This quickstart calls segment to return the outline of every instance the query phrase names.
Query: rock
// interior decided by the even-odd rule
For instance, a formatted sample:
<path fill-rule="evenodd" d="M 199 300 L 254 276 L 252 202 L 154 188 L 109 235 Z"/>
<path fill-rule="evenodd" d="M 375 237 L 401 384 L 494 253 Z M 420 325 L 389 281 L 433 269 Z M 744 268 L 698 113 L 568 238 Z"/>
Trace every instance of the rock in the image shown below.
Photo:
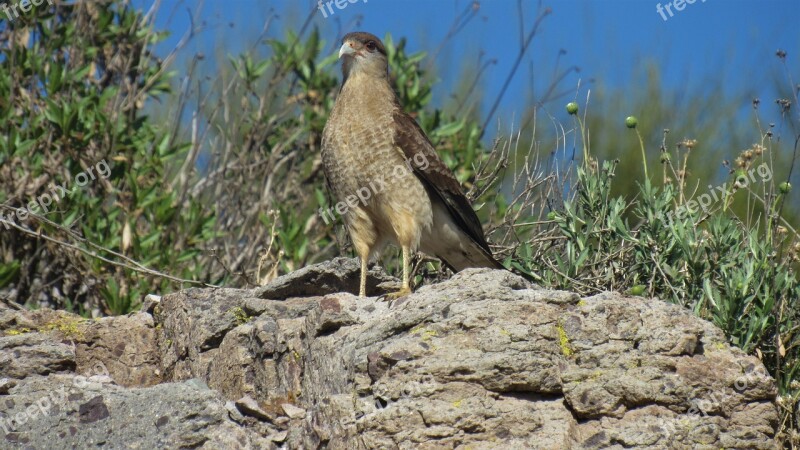
<path fill-rule="evenodd" d="M 182 378 L 209 373 L 209 385 L 231 398 L 246 393 L 266 404 L 296 404 L 311 412 L 303 433 L 286 437 L 290 448 L 326 442 L 331 448 L 345 448 L 358 437 L 363 447 L 381 448 L 438 446 L 453 447 L 600 448 L 618 445 L 647 448 L 712 446 L 749 436 L 751 448 L 769 448 L 777 426 L 776 389 L 758 360 L 728 346 L 721 331 L 676 306 L 657 301 L 607 294 L 581 299 L 573 293 L 528 289 L 525 281 L 507 272 L 469 270 L 391 304 L 341 293 L 279 302 L 286 310 L 261 304 L 262 313 L 226 333 L 216 349 L 204 349 L 195 342 L 179 351 L 190 356 L 179 363 L 190 368 Z M 210 297 L 207 291 L 188 291 L 163 298 L 164 317 L 173 316 L 172 311 L 196 311 L 195 323 L 220 301 L 228 305 L 253 305 L 257 301 L 248 294 L 223 299 Z M 186 331 L 164 321 L 164 336 L 176 336 Z M 240 373 L 232 382 L 214 374 Z M 178 361 L 170 349 L 161 361 Z M 170 364 L 165 366 L 166 373 L 175 373 Z"/>
<path fill-rule="evenodd" d="M 242 414 L 254 417 L 261 420 L 274 420 L 276 417 L 264 411 L 252 397 L 248 396 L 245 396 L 235 402 L 235 405 Z"/>
<path fill-rule="evenodd" d="M 0 379 L 0 395 L 7 395 L 10 389 L 16 386 L 17 384 L 16 380 L 12 380 L 7 378 L 4 378 Z"/>
<path fill-rule="evenodd" d="M 0 427 L 3 435 L 2 448 L 69 449 L 95 447 L 120 448 L 188 448 L 216 449 L 225 448 L 276 448 L 273 444 L 253 428 L 243 427 L 230 419 L 223 401 L 216 392 L 198 382 L 168 383 L 145 388 L 128 388 L 83 380 L 73 375 L 57 375 L 46 378 L 37 376 L 28 377 L 12 390 L 5 401 L 0 401 Z"/>
<path fill-rule="evenodd" d="M 37 333 L 24 332 L 23 334 L 8 336 L 0 339 L 0 372 L 5 377 L 16 379 L 21 379 L 33 374 L 44 375 L 51 373 L 65 372 L 74 370 L 76 366 L 76 359 L 74 347 L 67 343 L 55 341 L 47 336 Z"/>
<path fill-rule="evenodd" d="M 120 386 L 151 386 L 161 382 L 159 366 L 160 360 L 156 339 L 155 326 L 152 315 L 145 313 L 136 313 L 125 316 L 111 317 L 93 321 L 86 326 L 77 342 L 76 353 L 79 372 L 93 368 L 103 367 L 106 373 Z"/>
<path fill-rule="evenodd" d="M 281 404 L 281 406 L 284 411 L 289 418 L 294 419 L 299 419 L 304 418 L 306 414 L 306 410 L 302 408 L 299 408 L 293 405 L 288 403 Z"/>
<path fill-rule="evenodd" d="M 153 313 L 161 300 L 161 296 L 153 294 L 149 294 L 145 296 L 139 311 L 150 314 L 154 314 Z"/>
<path fill-rule="evenodd" d="M 159 371 L 160 357 L 157 346 L 154 320 L 152 315 L 145 313 L 91 320 L 61 311 L 53 311 L 45 309 L 29 312 L 10 309 L 0 309 L 0 330 L 6 337 L 0 340 L 0 373 L 7 377 L 20 378 L 26 375 L 70 371 L 81 373 L 92 371 L 101 366 L 104 372 L 112 377 L 116 383 L 125 386 L 147 386 L 161 383 Z M 7 361 L 4 355 L 17 355 Z"/>
<path fill-rule="evenodd" d="M 303 268 L 279 278 L 256 290 L 256 297 L 261 298 L 279 300 L 296 297 L 320 296 L 344 291 L 357 294 L 359 290 L 360 274 L 360 264 L 359 259 L 338 257 L 325 263 Z M 399 290 L 400 284 L 396 278 L 389 276 L 380 266 L 374 266 L 368 271 L 367 286 L 367 295 L 380 295 Z"/>
<path fill-rule="evenodd" d="M 288 436 L 288 432 L 286 431 L 282 431 L 268 436 L 268 440 L 269 439 L 275 442 L 284 442 Z"/>
<path fill-rule="evenodd" d="M 337 291 L 357 280 L 358 264 L 339 259 L 300 270 L 256 290 L 192 289 L 164 296 L 146 312 L 78 324 L 67 333 L 40 325 L 55 316 L 48 312 L 0 310 L 0 327 L 29 327 L 29 331 L 0 338 L 0 348 L 26 355 L 24 363 L 0 357 L 5 383 L 0 381 L 0 418 L 18 426 L 3 431 L 7 445 L 52 448 L 98 445 L 119 448 L 136 441 L 141 448 L 184 447 L 217 448 L 418 448 L 665 449 L 773 448 L 778 423 L 777 388 L 758 359 L 729 346 L 721 330 L 672 304 L 609 293 L 583 298 L 572 293 L 535 289 L 521 278 L 506 271 L 466 270 L 441 283 L 422 287 L 416 293 L 389 303 Z M 52 408 L 34 420 L 13 422 L 16 414 L 33 410 L 51 393 Z"/>

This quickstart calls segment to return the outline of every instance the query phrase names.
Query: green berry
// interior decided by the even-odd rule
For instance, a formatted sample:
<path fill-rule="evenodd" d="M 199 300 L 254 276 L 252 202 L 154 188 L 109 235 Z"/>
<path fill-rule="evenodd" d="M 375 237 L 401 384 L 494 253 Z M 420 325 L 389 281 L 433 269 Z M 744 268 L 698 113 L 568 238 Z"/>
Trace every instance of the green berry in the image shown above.
<path fill-rule="evenodd" d="M 781 194 L 788 194 L 791 190 L 791 184 L 788 182 L 782 182 L 779 186 L 779 190 Z"/>
<path fill-rule="evenodd" d="M 645 285 L 634 285 L 629 291 L 630 296 L 631 295 L 638 296 L 642 295 L 645 291 L 646 287 Z"/>
<path fill-rule="evenodd" d="M 567 112 L 571 115 L 576 115 L 579 109 L 577 102 L 571 102 L 566 105 L 566 108 Z"/>
<path fill-rule="evenodd" d="M 625 123 L 627 127 L 627 128 L 632 129 L 636 128 L 638 124 L 638 119 L 634 116 L 630 116 L 626 118 Z"/>

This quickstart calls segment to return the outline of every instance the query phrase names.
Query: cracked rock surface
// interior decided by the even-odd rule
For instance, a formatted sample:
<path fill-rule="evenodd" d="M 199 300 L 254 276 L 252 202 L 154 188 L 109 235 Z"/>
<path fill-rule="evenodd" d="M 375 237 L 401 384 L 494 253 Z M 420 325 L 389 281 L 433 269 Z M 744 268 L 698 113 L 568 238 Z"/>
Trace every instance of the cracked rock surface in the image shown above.
<path fill-rule="evenodd" d="M 536 289 L 519 277 L 504 271 L 468 270 L 393 302 L 351 295 L 357 282 L 358 263 L 341 258 L 300 270 L 256 290 L 192 289 L 168 295 L 138 314 L 90 321 L 51 311 L 21 311 L 0 306 L 0 400 L 0 448 L 149 448 L 510 449 L 770 449 L 778 424 L 776 386 L 758 359 L 729 346 L 721 330 L 678 307 L 656 300 L 607 293 L 583 299 L 573 293 Z M 379 292 L 393 281 L 379 270 L 371 271 L 371 292 Z"/>

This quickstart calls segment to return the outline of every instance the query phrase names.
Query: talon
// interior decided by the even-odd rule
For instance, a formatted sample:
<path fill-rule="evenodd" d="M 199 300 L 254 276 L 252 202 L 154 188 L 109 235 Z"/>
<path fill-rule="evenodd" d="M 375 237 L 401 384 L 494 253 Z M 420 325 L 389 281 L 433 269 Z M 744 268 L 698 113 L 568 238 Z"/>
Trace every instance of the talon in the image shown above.
<path fill-rule="evenodd" d="M 412 292 L 410 288 L 403 288 L 396 292 L 386 294 L 379 299 L 382 301 L 393 301 L 411 294 Z"/>

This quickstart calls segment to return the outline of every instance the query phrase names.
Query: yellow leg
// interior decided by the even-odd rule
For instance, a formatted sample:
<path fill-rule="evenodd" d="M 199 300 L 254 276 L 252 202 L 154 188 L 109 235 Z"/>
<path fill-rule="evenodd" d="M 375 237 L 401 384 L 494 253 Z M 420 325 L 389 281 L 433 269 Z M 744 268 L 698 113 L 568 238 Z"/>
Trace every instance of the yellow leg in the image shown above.
<path fill-rule="evenodd" d="M 403 271 L 403 275 L 402 286 L 401 291 L 411 292 L 410 287 L 409 277 L 410 273 L 410 248 L 406 246 L 402 246 Z"/>
<path fill-rule="evenodd" d="M 411 294 L 410 283 L 410 267 L 411 249 L 407 246 L 402 246 L 403 271 L 402 286 L 400 291 L 392 293 L 386 295 L 385 300 L 394 300 L 405 296 Z"/>
<path fill-rule="evenodd" d="M 359 297 L 366 297 L 366 288 L 367 272 L 368 274 L 367 268 L 367 264 L 368 260 L 364 256 L 359 259 L 361 260 L 360 283 Z"/>

